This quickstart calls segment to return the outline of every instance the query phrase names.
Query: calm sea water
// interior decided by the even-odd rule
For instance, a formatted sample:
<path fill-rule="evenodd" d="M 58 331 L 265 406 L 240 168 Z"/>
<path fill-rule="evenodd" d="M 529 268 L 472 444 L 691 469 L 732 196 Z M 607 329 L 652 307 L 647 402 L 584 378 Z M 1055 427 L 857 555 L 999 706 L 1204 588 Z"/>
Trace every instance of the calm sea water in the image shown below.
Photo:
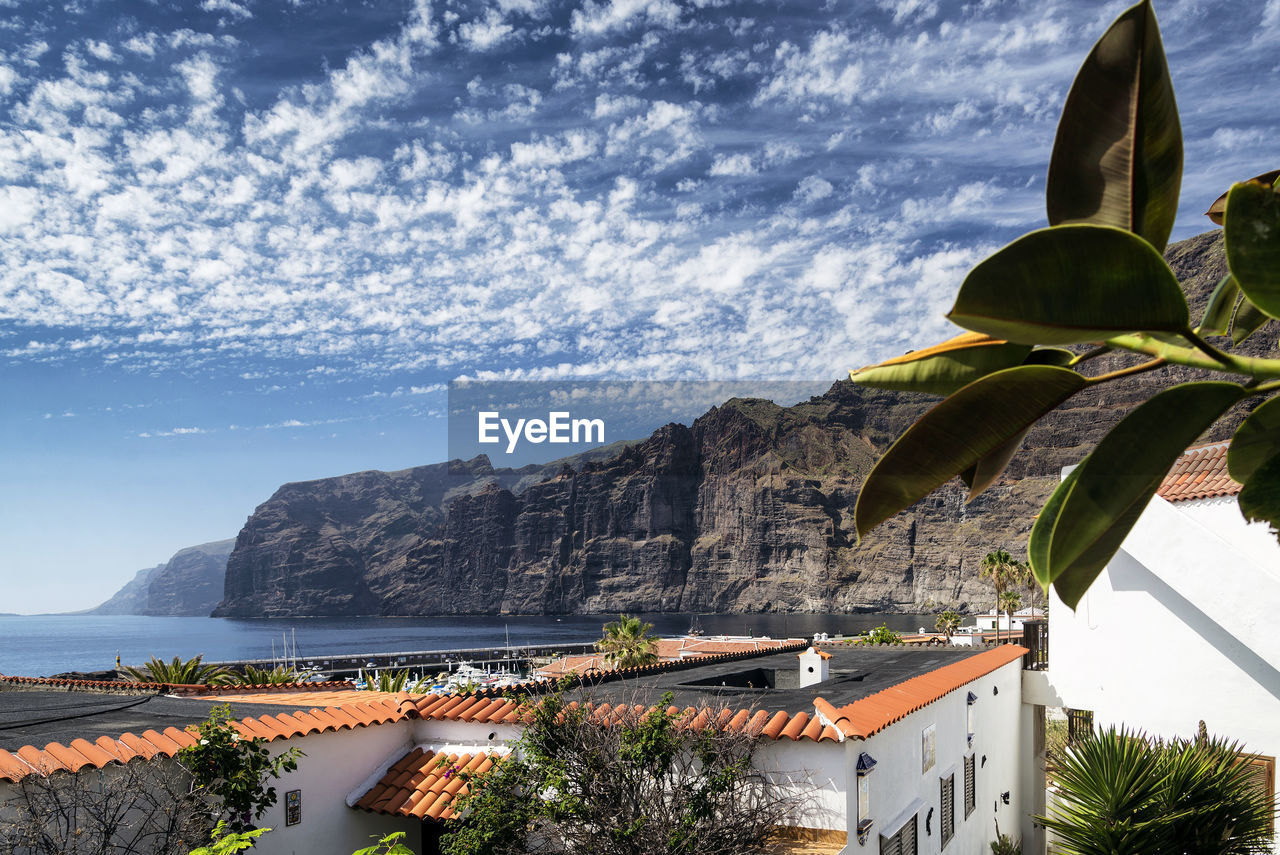
<path fill-rule="evenodd" d="M 282 649 L 282 635 L 287 634 L 303 659 L 327 655 L 386 653 L 502 645 L 509 638 L 512 645 L 584 642 L 598 639 L 602 624 L 616 616 L 515 617 L 311 618 L 245 620 L 189 617 L 100 616 L 32 616 L 0 617 L 0 674 L 41 676 L 70 671 L 100 670 L 113 667 L 117 651 L 125 664 L 140 664 L 152 656 L 188 658 L 201 653 L 208 661 L 265 658 Z M 709 634 L 806 637 L 818 632 L 856 634 L 884 623 L 898 631 L 933 625 L 932 615 L 764 615 L 699 615 L 700 626 Z M 653 614 L 644 616 L 658 635 L 680 635 L 691 626 L 692 614 Z"/>

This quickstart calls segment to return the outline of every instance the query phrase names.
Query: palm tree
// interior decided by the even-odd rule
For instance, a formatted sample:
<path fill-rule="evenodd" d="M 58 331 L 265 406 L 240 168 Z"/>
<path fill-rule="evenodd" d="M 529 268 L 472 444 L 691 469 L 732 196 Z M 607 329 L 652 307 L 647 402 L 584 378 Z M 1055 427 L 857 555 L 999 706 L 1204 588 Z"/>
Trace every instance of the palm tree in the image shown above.
<path fill-rule="evenodd" d="M 1023 565 L 1013 559 L 1007 551 L 997 550 L 987 554 L 981 562 L 980 577 L 989 579 L 996 592 L 996 617 L 997 643 L 1001 639 L 999 618 L 1000 608 L 1000 597 L 1016 582 L 1023 570 Z"/>
<path fill-rule="evenodd" d="M 234 673 L 228 683 L 240 685 L 278 685 L 295 683 L 299 681 L 298 673 L 279 664 L 270 670 L 256 667 L 251 664 L 246 664 L 243 669 L 243 673 Z"/>
<path fill-rule="evenodd" d="M 936 630 L 943 633 L 949 645 L 952 637 L 961 624 L 961 618 L 953 609 L 948 609 L 937 616 L 935 623 Z"/>
<path fill-rule="evenodd" d="M 1010 635 L 1012 638 L 1012 614 L 1021 607 L 1021 598 L 1019 593 L 1015 590 L 1007 590 L 1000 595 L 999 602 L 999 607 L 1005 614 L 1008 619 L 1010 630 Z M 997 615 L 997 622 L 999 617 L 999 612 Z"/>
<path fill-rule="evenodd" d="M 603 626 L 603 636 L 595 645 L 597 650 L 605 654 L 606 661 L 617 668 L 627 668 L 651 664 L 658 661 L 657 640 L 647 635 L 653 625 L 641 621 L 638 617 L 620 615 L 618 621 L 608 623 Z"/>
<path fill-rule="evenodd" d="M 165 683 L 175 685 L 223 685 L 233 682 L 235 678 L 234 672 L 222 666 L 202 663 L 202 653 L 184 662 L 176 655 L 170 663 L 153 656 L 142 668 L 126 666 L 121 669 L 131 681 L 138 682 Z"/>

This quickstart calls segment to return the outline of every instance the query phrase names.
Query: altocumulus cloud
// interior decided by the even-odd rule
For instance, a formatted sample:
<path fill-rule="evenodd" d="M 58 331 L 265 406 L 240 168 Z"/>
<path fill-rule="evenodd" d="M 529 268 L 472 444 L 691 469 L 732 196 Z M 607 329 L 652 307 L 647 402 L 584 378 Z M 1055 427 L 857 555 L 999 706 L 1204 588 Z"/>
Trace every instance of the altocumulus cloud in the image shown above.
<path fill-rule="evenodd" d="M 835 376 L 843 369 L 949 334 L 940 316 L 969 264 L 1041 219 L 1039 196 L 1057 111 L 1078 61 L 1121 4 L 1050 1 L 827 3 L 645 0 L 329 3 L 204 0 L 181 11 L 103 2 L 60 13 L 18 6 L 0 45 L 0 349 L 13 364 L 95 359 L 156 371 L 170 366 L 242 376 L 264 363 L 320 365 L 332 375 L 493 372 L 501 376 Z M 1257 33 L 1276 18 L 1277 3 L 1172 1 L 1159 6 L 1186 125 L 1188 165 L 1181 238 L 1202 229 L 1195 215 L 1227 182 L 1268 168 L 1253 149 L 1276 136 L 1275 118 L 1251 108 L 1271 91 L 1271 42 Z"/>

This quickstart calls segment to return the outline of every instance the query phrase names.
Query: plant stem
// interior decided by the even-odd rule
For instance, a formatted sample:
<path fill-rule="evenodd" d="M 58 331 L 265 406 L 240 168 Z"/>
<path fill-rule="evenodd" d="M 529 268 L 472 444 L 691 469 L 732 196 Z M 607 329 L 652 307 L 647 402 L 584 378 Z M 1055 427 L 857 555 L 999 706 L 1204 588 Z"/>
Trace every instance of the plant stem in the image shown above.
<path fill-rule="evenodd" d="M 1106 345 L 1102 345 L 1077 356 L 1069 362 L 1068 367 L 1073 367 L 1087 361 L 1104 355 L 1111 352 L 1112 348 Z"/>
<path fill-rule="evenodd" d="M 1168 364 L 1161 357 L 1147 362 L 1103 374 L 1090 378 L 1086 378 L 1086 382 L 1091 385 L 1108 381 L 1153 370 Z"/>
<path fill-rule="evenodd" d="M 1228 362 L 1209 357 L 1199 349 L 1166 343 L 1141 334 L 1132 334 L 1113 337 L 1107 340 L 1108 345 L 1131 352 L 1147 354 L 1170 363 L 1201 369 L 1249 376 L 1261 380 L 1280 380 L 1280 359 L 1268 359 L 1240 356 L 1228 356 Z"/>
<path fill-rule="evenodd" d="M 1235 364 L 1235 357 L 1220 350 L 1209 343 L 1193 330 L 1187 329 L 1181 333 L 1201 351 L 1225 365 L 1231 366 Z"/>

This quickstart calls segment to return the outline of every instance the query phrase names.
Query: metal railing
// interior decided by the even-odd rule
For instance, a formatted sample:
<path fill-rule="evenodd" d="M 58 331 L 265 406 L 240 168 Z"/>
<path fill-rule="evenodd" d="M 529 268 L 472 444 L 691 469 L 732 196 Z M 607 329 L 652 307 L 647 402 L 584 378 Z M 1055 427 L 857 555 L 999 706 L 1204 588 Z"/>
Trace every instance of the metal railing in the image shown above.
<path fill-rule="evenodd" d="M 1047 670 L 1049 665 L 1049 647 L 1048 624 L 1046 619 L 1032 619 L 1023 621 L 1023 634 L 1022 645 L 1029 650 L 1024 656 L 1024 670 Z"/>

